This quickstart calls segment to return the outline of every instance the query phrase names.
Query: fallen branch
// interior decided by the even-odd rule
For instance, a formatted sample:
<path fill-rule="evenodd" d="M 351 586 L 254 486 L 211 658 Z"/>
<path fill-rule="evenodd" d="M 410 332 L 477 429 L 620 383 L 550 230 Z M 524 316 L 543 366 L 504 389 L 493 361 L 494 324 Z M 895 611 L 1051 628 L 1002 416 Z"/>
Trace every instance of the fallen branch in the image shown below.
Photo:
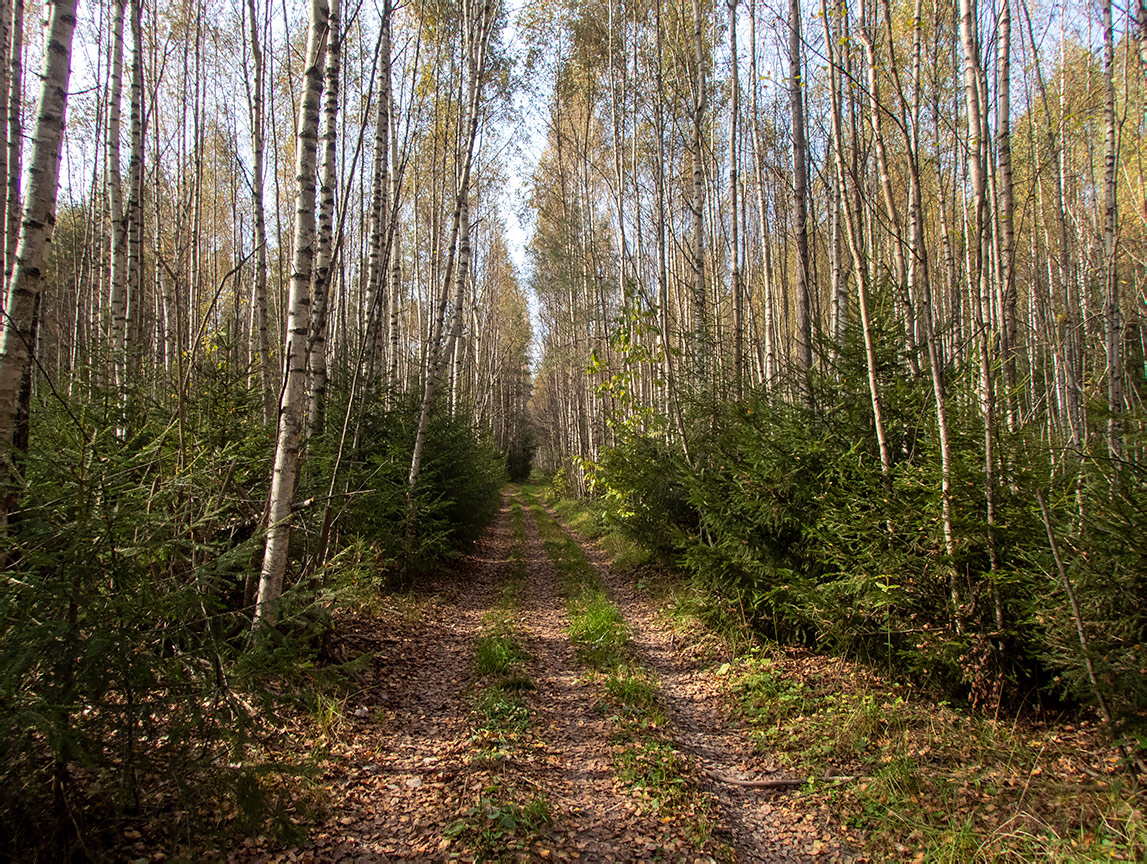
<path fill-rule="evenodd" d="M 808 783 L 810 778 L 782 778 L 767 780 L 743 780 L 718 773 L 714 771 L 705 772 L 717 781 L 745 788 L 768 789 L 780 789 L 800 787 Z M 837 785 L 859 779 L 856 775 L 827 775 L 816 779 Z"/>

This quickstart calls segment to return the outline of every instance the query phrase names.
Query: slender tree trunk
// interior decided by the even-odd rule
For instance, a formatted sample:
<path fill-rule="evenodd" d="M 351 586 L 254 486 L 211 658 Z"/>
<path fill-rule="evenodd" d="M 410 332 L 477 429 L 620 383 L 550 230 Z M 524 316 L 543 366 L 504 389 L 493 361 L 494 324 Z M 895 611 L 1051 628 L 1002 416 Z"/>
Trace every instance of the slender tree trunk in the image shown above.
<path fill-rule="evenodd" d="M 375 124 L 375 140 L 370 211 L 366 292 L 366 354 L 368 391 L 380 363 L 381 341 L 381 321 L 387 312 L 388 296 L 386 284 L 388 267 L 387 240 L 393 209 L 389 201 L 390 185 L 389 138 L 391 102 L 391 23 L 393 12 L 390 0 L 384 0 L 381 27 L 381 60 L 379 76 L 379 101 Z"/>
<path fill-rule="evenodd" d="M 744 357 L 743 335 L 744 327 L 744 302 L 741 281 L 738 227 L 738 182 L 740 90 L 737 37 L 737 0 L 728 0 L 729 19 L 730 23 L 729 40 L 731 63 L 731 110 L 729 149 L 730 214 L 730 279 L 733 298 L 733 370 L 734 384 L 733 393 L 736 400 L 741 401 L 743 394 L 744 371 L 743 367 Z"/>
<path fill-rule="evenodd" d="M 22 476 L 14 446 L 20 408 L 20 387 L 31 366 L 35 344 L 34 324 L 55 221 L 59 173 L 76 8 L 75 0 L 57 0 L 49 6 L 48 30 L 39 103 L 30 156 L 29 182 L 0 339 L 0 473 L 4 494 L 0 502 L 0 525 L 5 525 L 18 497 Z"/>
<path fill-rule="evenodd" d="M 12 20 L 9 89 L 7 96 L 8 100 L 8 147 L 5 239 L 6 247 L 4 279 L 7 286 L 10 282 L 14 264 L 20 227 L 21 201 L 21 183 L 23 132 L 21 117 L 23 98 L 22 62 L 24 34 L 24 0 L 13 0 L 13 16 Z"/>
<path fill-rule="evenodd" d="M 1123 447 L 1120 417 L 1123 411 L 1122 333 L 1117 262 L 1118 219 L 1117 200 L 1117 168 L 1114 69 L 1114 42 L 1111 0 L 1103 0 L 1104 56 L 1104 124 L 1105 132 L 1104 155 L 1105 172 L 1104 185 L 1104 268 L 1105 286 L 1104 309 L 1104 331 L 1107 360 L 1106 379 L 1109 417 L 1107 427 L 1108 449 L 1114 465 L 1118 466 L 1123 454 Z"/>
<path fill-rule="evenodd" d="M 459 271 L 468 265 L 468 224 L 465 229 L 466 245 L 464 258 L 460 239 L 463 219 L 468 220 L 468 199 L 475 144 L 480 117 L 481 95 L 490 39 L 495 24 L 493 0 L 485 0 L 477 21 L 469 0 L 463 0 L 463 43 L 465 47 L 464 65 L 468 77 L 464 116 L 459 144 L 461 163 L 448 256 L 431 338 L 423 394 L 408 480 L 408 506 L 406 532 L 407 552 L 412 555 L 417 533 L 417 488 L 426 436 L 438 381 L 445 361 L 453 351 L 455 339 L 444 347 L 442 340 L 444 321 L 450 286 L 454 280 L 455 250 L 459 250 Z M 458 284 L 455 283 L 455 315 L 461 315 Z M 460 271 L 456 279 L 465 280 L 466 274 Z"/>
<path fill-rule="evenodd" d="M 1000 336 L 1004 378 L 1004 408 L 1009 430 L 1014 432 L 1018 426 L 1016 406 L 1017 366 L 1016 338 L 1017 334 L 1016 320 L 1017 288 L 1015 281 L 1015 236 L 1010 128 L 1011 26 L 1010 0 L 1000 0 L 997 63 L 997 144 L 998 208 L 997 223 L 999 227 L 1002 288 L 1002 300 Z"/>
<path fill-rule="evenodd" d="M 861 327 L 864 341 L 868 379 L 874 426 L 880 457 L 882 474 L 887 478 L 891 470 L 891 457 L 884 425 L 883 410 L 878 381 L 875 343 L 869 316 L 868 277 L 861 251 L 861 241 L 859 225 L 861 217 L 851 196 L 844 194 L 842 199 L 845 221 L 845 234 L 851 254 L 856 283 Z M 835 110 L 832 114 L 833 153 L 835 157 L 837 173 L 843 187 L 846 174 L 841 117 Z M 853 182 L 857 182 L 854 175 Z"/>
<path fill-rule="evenodd" d="M 890 245 L 892 250 L 895 269 L 895 283 L 893 290 L 898 312 L 902 320 L 910 367 L 915 376 L 919 371 L 910 294 L 907 290 L 908 277 L 903 245 L 904 241 L 898 207 L 893 193 L 883 131 L 882 115 L 886 109 L 881 104 L 875 50 L 868 28 L 862 25 L 859 31 L 867 59 L 870 118 L 873 135 L 873 143 L 877 159 L 877 168 L 886 217 L 891 230 Z"/>
<path fill-rule="evenodd" d="M 10 53 L 13 47 L 20 45 L 14 41 L 12 32 L 15 18 L 14 3 L 10 0 L 0 0 L 0 104 L 0 164 L 0 176 L 6 179 L 10 177 L 9 162 L 12 152 L 10 145 L 10 129 L 8 113 L 10 108 L 9 99 L 13 66 Z M 11 265 L 7 243 L 0 246 L 0 254 L 3 258 L 2 272 L 10 273 Z M 13 216 L 6 211 L 7 203 L 5 198 L 4 205 L 4 218 L 0 224 L 6 226 Z M 0 287 L 0 310 L 3 310 L 4 290 Z M 17 163 L 16 170 L 20 169 Z"/>
<path fill-rule="evenodd" d="M 980 357 L 980 406 L 984 429 L 984 492 L 986 508 L 986 530 L 991 572 L 996 573 L 999 565 L 995 531 L 996 522 L 995 425 L 992 340 L 990 329 L 991 292 L 989 286 L 986 233 L 988 199 L 985 184 L 982 105 L 979 86 L 980 72 L 979 42 L 976 36 L 974 0 L 960 0 L 960 31 L 964 62 L 964 83 L 968 130 L 968 161 L 969 181 L 973 198 L 970 219 L 968 249 L 971 262 L 968 271 L 968 291 L 975 315 Z M 997 628 L 1003 630 L 1002 610 L 997 587 L 993 583 Z"/>
<path fill-rule="evenodd" d="M 837 168 L 838 161 L 836 157 L 837 136 L 831 135 L 829 145 L 833 152 L 831 189 L 829 250 L 830 262 L 831 309 L 832 314 L 831 333 L 834 351 L 839 352 L 843 347 L 848 311 L 845 281 L 842 275 L 841 224 L 842 199 L 844 192 L 844 182 Z M 830 109 L 833 116 L 832 123 L 836 126 L 842 125 L 841 108 L 841 72 L 839 59 L 840 19 L 844 13 L 838 2 L 834 11 L 830 16 L 827 0 L 821 0 L 821 14 L 824 30 L 830 69 Z"/>
<path fill-rule="evenodd" d="M 275 421 L 275 402 L 274 383 L 272 375 L 267 303 L 266 222 L 264 200 L 264 88 L 265 84 L 264 61 L 259 35 L 260 25 L 254 0 L 246 0 L 252 67 L 252 78 L 248 90 L 253 158 L 252 191 L 254 226 L 254 254 L 250 327 L 251 333 L 249 350 L 250 386 L 257 386 L 262 397 L 263 423 L 270 427 Z"/>
<path fill-rule="evenodd" d="M 393 167 L 391 173 L 390 212 L 386 242 L 388 251 L 387 256 L 390 263 L 390 273 L 388 282 L 389 298 L 388 352 L 389 366 L 386 381 L 389 392 L 398 388 L 401 277 L 400 212 L 403 172 L 399 159 L 398 130 L 398 106 L 394 96 L 392 63 L 389 52 L 389 43 L 392 27 L 393 12 L 386 22 L 385 34 L 388 41 L 388 48 L 385 58 L 384 68 L 388 122 L 392 131 L 390 135 L 390 162 Z M 418 52 L 416 50 L 414 66 L 417 67 Z"/>
<path fill-rule="evenodd" d="M 337 175 L 336 155 L 341 45 L 340 0 L 329 0 L 328 41 L 326 61 L 322 140 L 323 149 L 320 179 L 318 230 L 312 284 L 312 302 L 309 347 L 309 384 L 306 437 L 321 434 L 325 424 L 327 377 L 327 324 L 334 252 L 334 216 Z"/>
<path fill-rule="evenodd" d="M 767 203 L 763 170 L 764 155 L 760 133 L 758 94 L 760 78 L 757 65 L 755 0 L 750 6 L 750 42 L 752 46 L 750 77 L 752 81 L 752 100 L 751 125 L 753 149 L 754 181 L 757 194 L 758 216 L 761 250 L 763 329 L 764 356 L 763 361 L 763 380 L 766 391 L 771 390 L 775 383 L 776 373 L 776 353 L 774 341 L 774 321 L 775 309 L 771 291 L 769 241 Z"/>
<path fill-rule="evenodd" d="M 127 319 L 129 328 L 135 324 L 135 332 L 128 337 L 129 360 L 128 371 L 129 376 L 142 348 L 141 339 L 143 318 L 142 295 L 143 284 L 142 271 L 144 225 L 143 206 L 144 151 L 145 141 L 144 118 L 145 114 L 144 97 L 142 29 L 142 0 L 130 0 L 132 47 L 132 59 L 130 85 L 131 114 L 130 147 L 128 173 L 128 201 L 125 216 L 127 224 Z"/>
<path fill-rule="evenodd" d="M 796 319 L 796 341 L 797 345 L 796 374 L 801 395 L 807 405 L 812 406 L 811 372 L 812 368 L 812 329 L 810 299 L 810 260 L 807 223 L 808 205 L 805 125 L 801 49 L 801 11 L 800 0 L 790 0 L 789 43 L 789 91 L 792 128 L 792 149 L 794 180 L 795 230 L 797 250 Z"/>
<path fill-rule="evenodd" d="M 307 354 L 312 266 L 315 252 L 315 184 L 319 111 L 323 85 L 323 66 L 327 42 L 329 9 L 326 0 L 311 0 L 303 94 L 300 101 L 296 139 L 296 184 L 293 253 L 284 355 L 286 379 L 282 391 L 277 442 L 269 502 L 265 552 L 261 570 L 253 624 L 256 629 L 274 624 L 287 565 L 291 509 L 294 498 L 303 428 L 307 371 Z"/>
<path fill-rule="evenodd" d="M 111 55 L 109 78 L 105 151 L 105 181 L 107 189 L 111 235 L 108 306 L 110 311 L 110 345 L 114 384 L 122 407 L 127 385 L 126 341 L 127 331 L 127 259 L 128 255 L 127 226 L 124 214 L 122 190 L 120 149 L 123 52 L 123 33 L 127 0 L 116 0 L 110 49 Z"/>
<path fill-rule="evenodd" d="M 907 132 L 910 206 L 909 251 L 909 295 L 920 298 L 921 306 L 920 315 L 927 352 L 934 396 L 941 463 L 941 516 L 954 628 L 958 633 L 963 631 L 963 603 L 954 562 L 955 546 L 952 506 L 952 458 L 942 354 L 936 334 L 924 216 L 919 165 L 919 139 L 922 74 L 921 66 L 922 0 L 915 0 L 913 18 L 911 107 Z"/>
<path fill-rule="evenodd" d="M 695 385 L 702 389 L 707 387 L 709 373 L 708 320 L 704 262 L 705 253 L 704 218 L 705 188 L 703 158 L 703 129 L 707 98 L 702 32 L 703 22 L 699 0 L 693 0 L 693 38 L 695 73 L 695 87 L 693 111 L 692 166 L 692 191 L 691 214 L 693 230 L 692 244 L 694 348 L 693 352 Z"/>

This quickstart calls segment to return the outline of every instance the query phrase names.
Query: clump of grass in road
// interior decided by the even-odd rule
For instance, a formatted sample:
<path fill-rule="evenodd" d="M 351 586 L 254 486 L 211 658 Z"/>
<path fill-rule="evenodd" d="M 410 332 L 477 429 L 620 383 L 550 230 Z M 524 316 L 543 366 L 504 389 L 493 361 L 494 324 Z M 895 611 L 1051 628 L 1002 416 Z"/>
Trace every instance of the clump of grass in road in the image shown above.
<path fill-rule="evenodd" d="M 624 662 L 629 633 L 623 618 L 615 605 L 611 602 L 600 578 L 588 560 L 581 546 L 543 509 L 535 504 L 533 509 L 544 550 L 557 570 L 570 619 L 567 632 L 583 663 L 598 671 L 606 672 Z"/>
<path fill-rule="evenodd" d="M 626 664 L 613 669 L 604 680 L 604 692 L 611 708 L 640 725 L 655 728 L 667 726 L 667 721 L 662 707 L 658 683 L 645 668 L 637 665 Z"/>
<path fill-rule="evenodd" d="M 567 526 L 594 541 L 596 546 L 606 553 L 615 572 L 626 572 L 650 563 L 652 559 L 652 553 L 611 522 L 609 510 L 596 500 L 587 498 L 577 499 L 563 497 L 554 502 L 554 510 Z"/>
<path fill-rule="evenodd" d="M 526 657 L 513 635 L 506 633 L 494 633 L 481 635 L 477 640 L 476 663 L 480 675 L 493 679 L 508 676 L 515 665 L 522 662 Z"/>
<path fill-rule="evenodd" d="M 587 589 L 571 600 L 571 619 L 568 631 L 569 638 L 575 643 L 580 659 L 587 665 L 600 671 L 613 669 L 624 661 L 624 647 L 628 640 L 628 629 L 621 615 L 602 590 Z"/>
<path fill-rule="evenodd" d="M 501 860 L 507 853 L 520 852 L 530 848 L 537 839 L 543 835 L 553 820 L 548 801 L 544 795 L 535 796 L 519 803 L 520 791 L 501 782 L 495 782 L 484 789 L 475 804 L 458 819 L 447 827 L 444 833 L 447 838 L 462 841 L 476 855 L 475 860 Z"/>

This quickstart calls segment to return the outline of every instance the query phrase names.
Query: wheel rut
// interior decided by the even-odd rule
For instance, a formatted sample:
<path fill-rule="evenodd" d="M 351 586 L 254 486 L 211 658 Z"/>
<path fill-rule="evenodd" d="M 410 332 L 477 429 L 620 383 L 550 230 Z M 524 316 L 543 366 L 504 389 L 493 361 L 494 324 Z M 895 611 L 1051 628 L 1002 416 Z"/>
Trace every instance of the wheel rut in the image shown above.
<path fill-rule="evenodd" d="M 708 855 L 689 849 L 688 839 L 668 829 L 656 814 L 645 813 L 614 776 L 608 721 L 598 707 L 598 691 L 581 666 L 565 633 L 568 619 L 555 567 L 545 555 L 534 518 L 531 513 L 525 518 L 528 576 L 522 611 L 523 646 L 532 657 L 531 672 L 537 688 L 534 705 L 537 727 L 544 743 L 545 763 L 538 777 L 550 794 L 556 817 L 553 831 L 554 853 L 559 859 L 592 862 L 636 861 L 641 860 L 712 861 Z"/>
<path fill-rule="evenodd" d="M 759 778 L 778 769 L 753 747 L 750 736 L 732 714 L 727 686 L 714 672 L 712 658 L 698 646 L 679 636 L 653 603 L 633 589 L 631 582 L 611 570 L 607 555 L 586 538 L 571 530 L 631 628 L 630 645 L 640 661 L 658 677 L 675 744 L 695 763 L 694 782 L 715 802 L 715 838 L 730 846 L 738 862 L 773 862 L 852 861 L 854 856 L 827 826 L 829 813 L 807 811 L 783 792 L 751 789 L 719 781 L 714 775 L 739 779 Z"/>

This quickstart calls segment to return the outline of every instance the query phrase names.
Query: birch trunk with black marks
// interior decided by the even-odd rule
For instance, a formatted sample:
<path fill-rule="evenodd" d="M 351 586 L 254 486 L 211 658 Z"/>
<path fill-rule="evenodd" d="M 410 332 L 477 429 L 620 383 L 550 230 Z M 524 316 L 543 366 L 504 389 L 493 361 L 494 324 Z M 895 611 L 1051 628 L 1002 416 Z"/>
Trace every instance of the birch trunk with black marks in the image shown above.
<path fill-rule="evenodd" d="M 802 400 L 811 407 L 812 331 L 810 301 L 810 260 L 807 223 L 808 206 L 805 122 L 803 96 L 803 78 L 801 58 L 801 13 L 800 0 L 790 0 L 789 43 L 789 90 L 792 127 L 792 160 L 794 176 L 794 226 L 797 249 L 796 320 L 796 376 Z"/>
<path fill-rule="evenodd" d="M 1016 406 L 1017 364 L 1016 340 L 1017 336 L 1016 311 L 1018 290 L 1015 281 L 1015 240 L 1013 178 L 1010 131 L 1011 25 L 1010 0 L 1001 0 L 998 29 L 997 74 L 997 175 L 998 199 L 996 223 L 999 229 L 999 266 L 1002 301 L 1000 329 L 1000 349 L 1003 360 L 1004 389 L 1003 396 L 1004 409 L 1009 430 L 1014 432 L 1019 424 Z"/>
<path fill-rule="evenodd" d="M 142 0 L 130 0 L 130 22 L 132 42 L 132 59 L 130 83 L 130 148 L 128 164 L 128 198 L 125 216 L 127 224 L 127 327 L 132 328 L 127 339 L 129 377 L 136 366 L 142 346 L 142 273 L 144 222 L 143 215 L 143 191 L 145 128 L 142 28 Z"/>
<path fill-rule="evenodd" d="M 122 407 L 127 385 L 126 375 L 127 297 L 127 268 L 128 244 L 122 192 L 120 147 L 123 52 L 123 34 L 127 0 L 116 0 L 110 49 L 111 53 L 108 89 L 107 118 L 105 146 L 105 181 L 107 190 L 111 238 L 110 242 L 108 303 L 110 318 L 109 341 L 114 385 Z"/>
<path fill-rule="evenodd" d="M 990 245 L 987 241 L 987 210 L 989 205 L 986 184 L 982 104 L 979 83 L 981 72 L 979 41 L 977 37 L 974 0 L 960 0 L 960 37 L 963 54 L 965 100 L 968 136 L 967 143 L 968 178 L 972 196 L 968 228 L 968 252 L 970 263 L 967 273 L 968 298 L 974 313 L 974 321 L 980 357 L 979 399 L 984 431 L 983 467 L 984 471 L 985 524 L 991 573 L 997 572 L 999 564 L 995 537 L 996 515 L 995 426 L 992 335 L 991 330 L 991 296 L 989 267 Z M 1003 630 L 1002 609 L 993 584 L 998 628 Z"/>
<path fill-rule="evenodd" d="M 1117 467 L 1123 455 L 1123 447 L 1120 417 L 1123 411 L 1122 336 L 1117 259 L 1117 167 L 1114 70 L 1114 42 L 1111 0 L 1103 0 L 1104 58 L 1104 162 L 1105 166 L 1104 195 L 1104 332 L 1107 361 L 1106 379 L 1108 408 L 1107 440 L 1109 454 Z"/>
<path fill-rule="evenodd" d="M 728 0 L 729 20 L 729 42 L 731 62 L 731 110 L 729 148 L 730 218 L 730 281 L 733 304 L 733 374 L 734 380 L 733 395 L 738 402 L 742 399 L 744 378 L 743 359 L 744 303 L 739 264 L 740 256 L 738 229 L 738 182 L 740 86 L 738 65 L 737 26 L 737 0 Z"/>
<path fill-rule="evenodd" d="M 10 281 L 14 264 L 21 219 L 21 181 L 23 138 L 23 129 L 21 117 L 23 99 L 22 50 L 24 38 L 24 0 L 13 0 L 12 17 L 9 88 L 7 94 L 0 93 L 0 98 L 8 98 L 7 120 L 8 124 L 7 146 L 8 150 L 6 199 L 5 246 L 5 286 Z"/>
<path fill-rule="evenodd" d="M 30 369 L 35 342 L 34 328 L 46 263 L 55 224 L 59 174 L 76 9 L 75 0 L 57 0 L 48 7 L 48 32 L 37 115 L 31 146 L 27 193 L 7 296 L 0 346 L 0 485 L 4 494 L 0 501 L 0 530 L 7 525 L 8 517 L 18 496 L 23 474 L 18 465 L 14 439 L 20 411 L 20 387 Z"/>
<path fill-rule="evenodd" d="M 312 281 L 312 303 L 309 348 L 309 383 L 306 437 L 321 433 L 324 427 L 327 380 L 327 326 L 334 251 L 334 216 L 337 175 L 337 131 L 341 47 L 340 0 L 330 0 L 322 132 L 323 150 L 320 178 L 318 231 Z"/>
<path fill-rule="evenodd" d="M 311 0 L 303 90 L 296 129 L 296 172 L 293 252 L 287 315 L 287 329 L 284 348 L 285 377 L 280 404 L 278 433 L 268 510 L 265 551 L 260 575 L 253 626 L 256 630 L 275 623 L 287 564 L 291 509 L 294 499 L 302 438 L 306 392 L 311 280 L 315 241 L 316 163 L 319 111 L 323 86 L 323 67 L 328 31 L 328 6 L 326 0 Z"/>
<path fill-rule="evenodd" d="M 706 253 L 704 231 L 705 190 L 703 156 L 703 129 L 707 100 L 702 31 L 703 24 L 699 0 L 693 0 L 693 41 L 695 70 L 692 151 L 692 199 L 691 204 L 692 234 L 691 261 L 693 273 L 694 384 L 699 388 L 707 388 L 709 375 L 708 318 L 704 261 Z"/>
<path fill-rule="evenodd" d="M 387 288 L 388 245 L 393 209 L 390 202 L 390 105 L 392 97 L 391 78 L 391 23 L 393 12 L 390 0 L 384 0 L 380 39 L 379 99 L 375 123 L 375 137 L 369 222 L 368 263 L 365 298 L 366 308 L 365 353 L 368 382 L 374 379 L 379 368 L 383 366 L 381 339 L 382 319 L 388 314 L 389 296 Z"/>
<path fill-rule="evenodd" d="M 270 363 L 271 359 L 267 303 L 266 219 L 264 200 L 264 127 L 264 59 L 259 36 L 260 27 L 254 0 L 246 0 L 246 11 L 252 63 L 251 79 L 247 89 L 251 128 L 251 140 L 253 157 L 252 194 L 254 229 L 254 253 L 250 315 L 249 364 L 249 387 L 260 391 L 264 425 L 269 427 L 275 423 L 275 385 Z"/>

